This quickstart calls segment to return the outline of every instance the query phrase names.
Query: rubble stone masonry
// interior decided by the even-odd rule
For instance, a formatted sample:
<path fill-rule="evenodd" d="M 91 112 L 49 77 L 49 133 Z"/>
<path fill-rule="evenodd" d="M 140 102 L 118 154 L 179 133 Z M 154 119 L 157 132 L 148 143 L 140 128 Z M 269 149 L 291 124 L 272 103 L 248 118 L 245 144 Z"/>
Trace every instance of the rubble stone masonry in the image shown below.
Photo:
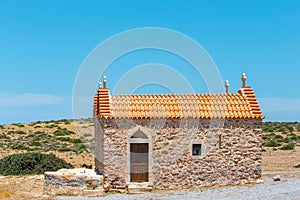
<path fill-rule="evenodd" d="M 148 149 L 153 154 L 149 160 L 152 166 L 149 173 L 151 177 L 149 183 L 155 188 L 184 188 L 219 185 L 234 185 L 250 183 L 261 177 L 262 147 L 262 140 L 261 119 L 225 119 L 224 124 L 216 123 L 208 119 L 186 119 L 182 120 L 178 119 L 157 120 L 141 119 L 133 120 L 119 119 L 119 120 L 99 118 L 95 118 L 95 139 L 96 137 L 95 162 L 96 167 L 105 177 L 105 181 L 109 182 L 112 188 L 120 188 L 125 187 L 128 182 L 128 141 L 129 133 L 138 126 L 140 131 L 148 131 L 151 135 L 152 149 Z M 192 155 L 192 150 L 193 144 L 201 144 L 201 155 Z"/>

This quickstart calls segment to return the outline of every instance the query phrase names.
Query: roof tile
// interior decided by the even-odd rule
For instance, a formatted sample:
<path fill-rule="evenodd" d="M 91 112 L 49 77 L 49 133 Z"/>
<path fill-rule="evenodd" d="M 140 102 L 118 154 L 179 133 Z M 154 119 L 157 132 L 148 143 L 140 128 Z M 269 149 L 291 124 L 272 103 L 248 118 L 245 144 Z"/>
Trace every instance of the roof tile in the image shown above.
<path fill-rule="evenodd" d="M 147 95 L 110 95 L 108 88 L 99 88 L 98 92 L 94 97 L 94 115 L 98 117 L 111 118 L 224 118 L 264 118 L 259 107 L 253 91 L 251 87 L 246 86 L 246 87 L 241 88 L 237 94 L 185 94 Z"/>

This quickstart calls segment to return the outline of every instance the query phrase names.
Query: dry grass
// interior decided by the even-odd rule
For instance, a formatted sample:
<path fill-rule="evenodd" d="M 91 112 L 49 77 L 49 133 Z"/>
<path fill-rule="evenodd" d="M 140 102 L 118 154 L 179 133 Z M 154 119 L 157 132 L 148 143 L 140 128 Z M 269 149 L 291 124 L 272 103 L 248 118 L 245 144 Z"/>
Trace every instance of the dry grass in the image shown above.
<path fill-rule="evenodd" d="M 32 176 L 0 176 L 0 200 L 5 200 L 3 199 L 12 200 L 26 200 L 30 199 L 35 200 L 47 200 L 54 199 L 54 197 L 52 196 L 44 195 L 43 192 L 43 188 L 44 180 L 43 175 L 36 175 Z"/>
<path fill-rule="evenodd" d="M 3 200 L 14 196 L 14 193 L 12 189 L 10 188 L 0 188 L 0 200 Z"/>

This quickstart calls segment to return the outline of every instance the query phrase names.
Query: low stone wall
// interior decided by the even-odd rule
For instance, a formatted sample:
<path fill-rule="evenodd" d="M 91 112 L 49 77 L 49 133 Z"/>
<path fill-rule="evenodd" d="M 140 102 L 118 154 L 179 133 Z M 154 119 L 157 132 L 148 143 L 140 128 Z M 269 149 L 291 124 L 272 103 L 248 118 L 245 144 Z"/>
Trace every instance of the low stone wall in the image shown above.
<path fill-rule="evenodd" d="M 62 169 L 58 171 L 54 172 L 44 172 L 44 193 L 50 195 L 57 195 L 78 196 L 88 196 L 90 197 L 103 196 L 104 193 L 103 188 L 103 175 L 97 175 L 92 169 L 78 168 L 76 169 Z"/>

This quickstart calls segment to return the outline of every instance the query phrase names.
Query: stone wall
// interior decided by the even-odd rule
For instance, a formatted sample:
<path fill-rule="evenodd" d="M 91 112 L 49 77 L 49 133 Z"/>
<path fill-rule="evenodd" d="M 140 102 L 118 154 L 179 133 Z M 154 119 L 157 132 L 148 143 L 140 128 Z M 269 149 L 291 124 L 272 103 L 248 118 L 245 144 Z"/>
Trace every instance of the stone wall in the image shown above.
<path fill-rule="evenodd" d="M 97 174 L 91 169 L 80 168 L 76 169 L 62 169 L 58 171 L 54 172 L 44 172 L 44 193 L 50 195 L 54 195 L 54 196 L 58 195 L 79 196 L 103 196 L 104 193 L 103 188 L 103 176 Z"/>
<path fill-rule="evenodd" d="M 105 180 L 109 182 L 112 188 L 122 188 L 129 182 L 128 177 L 127 154 L 127 141 L 129 132 L 135 127 L 140 126 L 141 130 L 145 129 L 152 134 L 152 156 L 151 160 L 152 164 L 152 183 L 154 187 L 158 188 L 197 187 L 202 186 L 225 185 L 234 185 L 252 182 L 256 179 L 261 177 L 261 147 L 262 141 L 261 120 L 257 119 L 228 119 L 223 122 L 207 120 L 203 119 L 199 120 L 192 119 L 188 120 L 181 120 L 177 119 L 154 122 L 146 119 L 115 121 L 111 119 L 96 119 L 101 126 L 98 126 L 95 131 L 96 137 L 100 137 L 97 134 L 103 134 L 103 140 L 95 144 L 103 147 L 103 161 L 99 161 L 96 157 L 96 162 L 103 164 Z M 202 144 L 201 155 L 195 156 L 192 155 L 192 144 Z M 100 133 L 100 127 L 104 130 Z"/>

